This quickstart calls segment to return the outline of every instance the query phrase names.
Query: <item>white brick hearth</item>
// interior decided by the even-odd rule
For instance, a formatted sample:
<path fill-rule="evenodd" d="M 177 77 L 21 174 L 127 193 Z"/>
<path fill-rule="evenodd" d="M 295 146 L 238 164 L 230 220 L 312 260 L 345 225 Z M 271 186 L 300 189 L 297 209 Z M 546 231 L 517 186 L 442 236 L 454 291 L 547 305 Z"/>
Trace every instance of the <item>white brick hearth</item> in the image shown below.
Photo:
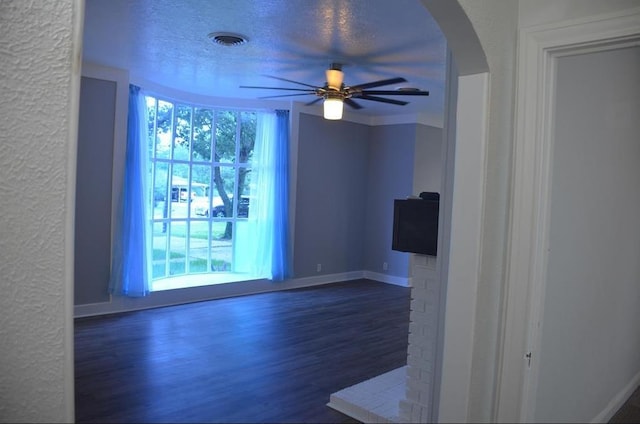
<path fill-rule="evenodd" d="M 406 398 L 400 401 L 400 422 L 428 422 L 432 421 L 431 412 L 433 397 L 433 391 L 440 298 L 440 280 L 435 257 L 419 255 L 414 255 L 413 260 L 412 298 L 411 303 L 408 358 L 407 363 L 407 383 Z"/>
<path fill-rule="evenodd" d="M 437 335 L 441 289 L 439 270 L 435 257 L 419 255 L 413 255 L 412 275 L 411 304 L 407 366 L 389 372 L 332 394 L 328 406 L 365 423 L 379 423 L 410 422 L 423 423 L 432 421 L 431 411 L 433 400 L 433 391 L 437 342 Z"/>
<path fill-rule="evenodd" d="M 400 422 L 399 409 L 400 401 L 405 398 L 406 386 L 406 377 L 407 367 L 402 367 L 339 391 L 331 395 L 328 406 L 365 423 L 391 423 Z"/>

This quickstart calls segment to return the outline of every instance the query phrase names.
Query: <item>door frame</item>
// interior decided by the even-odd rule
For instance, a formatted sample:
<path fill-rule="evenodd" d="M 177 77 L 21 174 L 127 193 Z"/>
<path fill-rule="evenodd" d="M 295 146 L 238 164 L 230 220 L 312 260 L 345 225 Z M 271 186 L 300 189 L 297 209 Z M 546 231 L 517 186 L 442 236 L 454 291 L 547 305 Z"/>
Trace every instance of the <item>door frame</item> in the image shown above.
<path fill-rule="evenodd" d="M 565 56 L 616 49 L 640 44 L 640 8 L 604 15 L 521 29 L 519 35 L 513 166 L 513 181 L 511 195 L 510 225 L 507 252 L 506 291 L 502 333 L 503 333 L 495 420 L 502 422 L 532 422 L 539 371 L 537 359 L 540 350 L 549 239 L 552 152 L 554 143 L 553 136 L 554 125 L 557 59 Z"/>

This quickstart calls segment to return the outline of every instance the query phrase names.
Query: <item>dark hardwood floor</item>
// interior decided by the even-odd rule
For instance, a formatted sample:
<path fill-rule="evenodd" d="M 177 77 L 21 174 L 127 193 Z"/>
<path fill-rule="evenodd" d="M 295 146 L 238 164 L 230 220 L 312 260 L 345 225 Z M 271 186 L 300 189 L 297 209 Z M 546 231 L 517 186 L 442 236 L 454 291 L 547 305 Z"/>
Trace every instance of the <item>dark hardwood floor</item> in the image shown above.
<path fill-rule="evenodd" d="M 75 320 L 76 422 L 246 422 L 313 422 L 352 423 L 356 421 L 325 406 L 331 393 L 402 366 L 406 364 L 409 316 L 410 289 L 366 280 L 360 280 L 317 287 L 223 299 L 107 316 Z"/>
<path fill-rule="evenodd" d="M 608 423 L 640 423 L 640 387 L 638 387 L 630 397 L 616 413 L 611 419 Z"/>

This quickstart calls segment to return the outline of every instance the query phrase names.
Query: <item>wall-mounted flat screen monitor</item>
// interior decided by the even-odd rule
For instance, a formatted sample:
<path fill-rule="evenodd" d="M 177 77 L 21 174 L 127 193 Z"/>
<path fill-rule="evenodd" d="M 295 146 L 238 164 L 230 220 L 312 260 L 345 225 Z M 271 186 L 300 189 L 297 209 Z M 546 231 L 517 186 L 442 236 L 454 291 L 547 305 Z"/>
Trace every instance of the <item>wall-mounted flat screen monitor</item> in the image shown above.
<path fill-rule="evenodd" d="M 398 251 L 415 253 L 434 256 L 437 255 L 438 226 L 439 214 L 439 195 L 437 196 L 425 196 L 421 199 L 398 199 L 394 200 L 394 215 L 392 249 Z"/>

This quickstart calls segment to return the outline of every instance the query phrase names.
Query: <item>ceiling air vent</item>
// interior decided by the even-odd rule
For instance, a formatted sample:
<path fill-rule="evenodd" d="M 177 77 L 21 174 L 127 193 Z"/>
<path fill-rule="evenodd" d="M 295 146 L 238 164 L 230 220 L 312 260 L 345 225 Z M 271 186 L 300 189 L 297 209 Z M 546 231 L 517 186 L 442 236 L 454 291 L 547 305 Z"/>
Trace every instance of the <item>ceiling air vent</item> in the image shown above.
<path fill-rule="evenodd" d="M 208 37 L 215 43 L 224 46 L 235 46 L 245 44 L 248 40 L 243 36 L 238 34 L 222 32 L 216 32 L 208 34 Z"/>

